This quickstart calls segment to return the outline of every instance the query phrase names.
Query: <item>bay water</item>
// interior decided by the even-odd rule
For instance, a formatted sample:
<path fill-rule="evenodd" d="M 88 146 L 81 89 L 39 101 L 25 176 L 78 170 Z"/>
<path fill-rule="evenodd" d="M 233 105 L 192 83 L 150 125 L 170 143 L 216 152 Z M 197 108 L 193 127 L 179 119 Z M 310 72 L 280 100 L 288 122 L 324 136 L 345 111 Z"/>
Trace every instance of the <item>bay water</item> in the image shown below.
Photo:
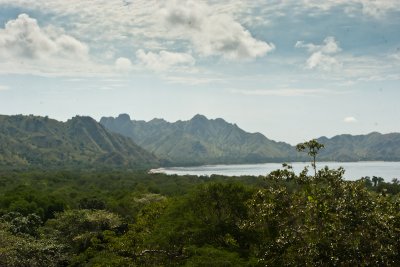
<path fill-rule="evenodd" d="M 191 167 L 173 167 L 154 169 L 150 172 L 159 172 L 168 174 L 185 175 L 210 176 L 213 174 L 231 176 L 243 176 L 248 175 L 255 176 L 266 175 L 272 171 L 282 168 L 282 164 L 278 163 L 266 163 L 262 164 L 246 164 L 224 165 L 210 165 Z M 369 162 L 317 162 L 317 168 L 322 168 L 325 166 L 336 169 L 342 167 L 346 170 L 344 178 L 348 180 L 356 180 L 368 176 L 372 178 L 372 176 L 382 177 L 386 181 L 390 181 L 394 178 L 400 179 L 400 162 L 369 161 Z M 289 164 L 291 164 L 295 172 L 298 173 L 303 170 L 304 166 L 309 166 L 309 173 L 312 173 L 312 169 L 309 162 L 294 162 Z"/>

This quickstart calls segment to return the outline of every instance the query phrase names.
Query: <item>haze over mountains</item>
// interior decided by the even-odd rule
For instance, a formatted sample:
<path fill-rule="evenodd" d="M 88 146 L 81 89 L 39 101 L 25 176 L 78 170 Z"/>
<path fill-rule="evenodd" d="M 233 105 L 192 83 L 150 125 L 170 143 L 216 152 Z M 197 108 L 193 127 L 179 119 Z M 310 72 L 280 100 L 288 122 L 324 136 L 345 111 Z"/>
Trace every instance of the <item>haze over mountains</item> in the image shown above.
<path fill-rule="evenodd" d="M 120 168 L 145 168 L 159 166 L 177 166 L 211 164 L 229 164 L 302 161 L 308 160 L 306 156 L 297 152 L 294 147 L 286 143 L 273 141 L 259 133 L 249 133 L 241 129 L 235 124 L 229 123 L 222 119 L 208 119 L 200 114 L 187 121 L 168 122 L 162 119 L 154 119 L 148 122 L 133 120 L 126 114 L 122 114 L 117 117 L 104 117 L 98 122 L 89 117 L 77 116 L 65 122 L 60 122 L 46 117 L 17 115 L 13 116 L 0 115 L 0 167 L 38 167 L 55 168 L 59 167 Z M 367 135 L 341 135 L 330 138 L 322 137 L 317 140 L 326 146 L 321 152 L 317 159 L 327 161 L 370 161 L 375 160 L 400 161 L 400 133 L 382 134 L 374 132 Z"/>

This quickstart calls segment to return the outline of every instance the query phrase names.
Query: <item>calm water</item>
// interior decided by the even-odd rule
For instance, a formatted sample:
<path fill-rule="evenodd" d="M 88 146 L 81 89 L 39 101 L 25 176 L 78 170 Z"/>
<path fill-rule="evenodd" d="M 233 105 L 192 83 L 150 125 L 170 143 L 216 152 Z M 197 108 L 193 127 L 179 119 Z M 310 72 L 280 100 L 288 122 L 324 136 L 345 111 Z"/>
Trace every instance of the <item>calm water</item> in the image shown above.
<path fill-rule="evenodd" d="M 186 175 L 184 174 L 203 176 L 208 176 L 215 174 L 231 176 L 252 175 L 256 176 L 265 175 L 274 170 L 281 168 L 282 165 L 278 163 L 266 163 L 264 164 L 229 165 L 211 165 L 195 167 L 179 167 L 163 168 L 152 170 L 152 172 L 160 172 L 169 174 Z M 327 166 L 330 168 L 336 168 L 343 167 L 346 171 L 345 178 L 349 180 L 356 180 L 365 176 L 374 176 L 383 177 L 386 181 L 390 181 L 394 178 L 400 178 L 400 162 L 319 162 L 316 166 L 320 168 Z M 296 162 L 291 164 L 297 174 L 306 166 L 311 164 L 309 163 Z"/>

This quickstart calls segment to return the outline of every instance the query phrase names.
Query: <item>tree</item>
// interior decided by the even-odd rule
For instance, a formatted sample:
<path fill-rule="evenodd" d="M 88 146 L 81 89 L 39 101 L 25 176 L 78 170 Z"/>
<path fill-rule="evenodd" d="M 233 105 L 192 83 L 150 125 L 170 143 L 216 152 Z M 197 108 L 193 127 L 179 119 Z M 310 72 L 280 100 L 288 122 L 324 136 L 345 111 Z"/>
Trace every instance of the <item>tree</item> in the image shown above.
<path fill-rule="evenodd" d="M 18 267 L 23 266 L 30 266 L 34 267 L 45 266 L 53 267 L 60 266 L 66 266 L 67 258 L 66 250 L 64 245 L 54 240 L 41 237 L 38 234 L 37 228 L 41 222 L 40 217 L 33 214 L 26 216 L 16 213 L 9 213 L 0 217 L 0 266 Z"/>
<path fill-rule="evenodd" d="M 312 158 L 312 160 L 311 164 L 314 170 L 314 176 L 315 178 L 317 174 L 316 163 L 316 157 L 320 149 L 324 148 L 324 144 L 319 143 L 316 139 L 312 139 L 312 140 L 302 143 L 297 144 L 296 149 L 300 152 L 306 151 L 308 155 Z"/>
<path fill-rule="evenodd" d="M 343 180 L 344 170 L 340 168 L 336 170 L 326 167 L 318 171 L 317 179 L 304 179 L 296 178 L 288 180 L 296 185 L 291 188 L 284 172 L 275 172 L 274 175 L 283 174 L 281 182 L 264 189 L 260 189 L 249 202 L 249 219 L 244 223 L 244 227 L 258 232 L 259 240 L 254 243 L 256 256 L 264 266 L 399 266 L 399 250 L 398 245 L 400 234 L 398 226 L 400 215 L 398 211 L 400 207 L 399 199 L 393 199 L 389 196 L 372 192 L 367 189 L 363 180 L 353 182 Z"/>
<path fill-rule="evenodd" d="M 88 198 L 86 197 L 80 200 L 78 205 L 79 209 L 100 210 L 104 210 L 106 207 L 105 203 L 103 200 L 95 198 Z"/>
<path fill-rule="evenodd" d="M 26 216 L 24 216 L 21 214 L 17 212 L 11 212 L 4 215 L 0 218 L 1 220 L 9 223 L 9 230 L 14 234 L 26 234 L 35 237 L 39 236 L 38 235 L 38 228 L 42 225 L 42 221 L 40 217 L 38 215 L 34 214 L 30 214 Z"/>
<path fill-rule="evenodd" d="M 372 181 L 374 185 L 374 187 L 375 187 L 382 183 L 383 181 L 384 183 L 384 179 L 381 177 L 373 176 Z"/>
<path fill-rule="evenodd" d="M 369 188 L 373 186 L 373 184 L 370 177 L 368 176 L 360 178 L 364 181 L 364 182 L 367 188 L 368 186 Z"/>
<path fill-rule="evenodd" d="M 107 211 L 101 210 L 70 210 L 56 214 L 55 218 L 47 221 L 45 228 L 45 232 L 52 237 L 60 241 L 70 247 L 72 251 L 79 253 L 84 251 L 91 245 L 92 239 L 101 236 L 103 231 L 117 229 L 122 223 L 121 218 L 117 215 Z"/>
<path fill-rule="evenodd" d="M 241 229 L 241 223 L 247 216 L 247 210 L 246 201 L 250 199 L 252 194 L 252 190 L 242 185 L 234 183 L 210 183 L 198 187 L 192 192 L 185 197 L 170 204 L 157 223 L 153 236 L 152 247 L 168 251 L 172 255 L 177 255 L 188 256 L 187 251 L 189 247 L 202 248 L 200 247 L 210 246 L 224 250 L 233 251 L 238 253 L 242 256 L 248 254 L 249 247 L 251 246 L 253 236 L 251 232 Z"/>

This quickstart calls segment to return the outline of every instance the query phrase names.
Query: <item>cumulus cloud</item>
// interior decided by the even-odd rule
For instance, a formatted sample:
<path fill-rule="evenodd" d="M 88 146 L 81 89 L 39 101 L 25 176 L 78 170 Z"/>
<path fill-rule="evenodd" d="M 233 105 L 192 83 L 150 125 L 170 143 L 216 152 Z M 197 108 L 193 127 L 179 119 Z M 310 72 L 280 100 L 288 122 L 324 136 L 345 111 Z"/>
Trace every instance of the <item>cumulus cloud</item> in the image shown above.
<path fill-rule="evenodd" d="M 0 71 L 5 72 L 53 73 L 81 72 L 84 69 L 92 71 L 97 68 L 96 65 L 91 63 L 89 56 L 89 47 L 84 43 L 69 35 L 65 34 L 63 29 L 56 29 L 51 26 L 43 28 L 39 26 L 38 21 L 26 14 L 20 14 L 16 19 L 8 21 L 3 28 L 0 28 Z"/>
<path fill-rule="evenodd" d="M 310 43 L 307 44 L 303 42 L 305 41 L 297 41 L 295 45 L 296 48 L 307 48 L 307 49 L 310 53 L 317 52 L 321 52 L 327 54 L 333 54 L 341 51 L 341 49 L 336 41 L 334 37 L 330 36 L 325 38 L 322 45 L 317 45 Z"/>
<path fill-rule="evenodd" d="M 171 31 L 179 32 L 181 38 L 189 40 L 193 45 L 196 52 L 203 56 L 221 56 L 227 59 L 252 59 L 263 56 L 276 48 L 273 44 L 255 39 L 250 32 L 243 27 L 239 22 L 235 21 L 231 15 L 213 13 L 212 8 L 203 2 L 195 1 L 169 1 L 162 12 L 165 21 Z"/>
<path fill-rule="evenodd" d="M 214 1 L 172 0 L 163 1 L 153 0 L 137 0 L 133 5 L 124 5 L 119 1 L 103 1 L 100 5 L 90 1 L 71 0 L 64 2 L 57 0 L 0 0 L 0 2 L 19 7 L 28 6 L 33 10 L 40 10 L 45 6 L 47 12 L 54 14 L 56 19 L 74 16 L 74 20 L 70 24 L 75 36 L 79 36 L 81 39 L 90 37 L 91 42 L 99 42 L 122 41 L 134 36 L 137 47 L 143 46 L 147 49 L 168 50 L 172 49 L 166 43 L 172 41 L 178 43 L 182 47 L 192 49 L 197 53 L 203 56 L 216 56 L 231 59 L 252 59 L 263 56 L 274 49 L 274 45 L 254 37 L 250 31 L 242 26 L 243 22 L 238 14 L 246 9 L 247 3 L 236 0 L 230 3 Z M 152 49 L 147 44 L 151 41 L 155 42 Z"/>
<path fill-rule="evenodd" d="M 133 68 L 132 62 L 127 58 L 121 57 L 115 61 L 115 68 L 119 71 L 124 72 L 128 72 L 132 70 Z"/>
<path fill-rule="evenodd" d="M 342 120 L 346 123 L 353 123 L 357 122 L 357 119 L 355 117 L 349 116 L 350 117 L 346 117 Z"/>
<path fill-rule="evenodd" d="M 387 13 L 383 18 L 393 20 L 396 11 L 400 10 L 399 0 L 328 0 L 324 1 L 314 0 L 260 1 L 262 0 L 246 1 L 235 0 L 225 1 L 205 0 L 207 1 L 183 0 L 179 1 L 135 0 L 134 4 L 124 5 L 122 1 L 91 1 L 71 0 L 67 1 L 51 0 L 0 0 L 1 4 L 20 10 L 31 10 L 41 15 L 44 7 L 50 16 L 39 20 L 39 26 L 36 22 L 36 39 L 40 40 L 28 45 L 13 46 L 13 50 L 5 45 L 4 36 L 6 29 L 2 24 L 0 28 L 0 72 L 9 71 L 10 59 L 17 58 L 13 62 L 13 69 L 20 72 L 22 61 L 25 69 L 35 61 L 34 70 L 48 66 L 48 70 L 55 71 L 54 65 L 59 66 L 60 71 L 65 71 L 66 64 L 77 73 L 77 68 L 96 73 L 101 66 L 92 64 L 89 68 L 79 58 L 88 57 L 88 46 L 81 41 L 83 40 L 93 48 L 92 54 L 111 50 L 110 46 L 122 47 L 126 48 L 126 44 L 133 44 L 135 50 L 142 48 L 146 51 L 191 51 L 192 56 L 214 56 L 229 59 L 252 59 L 264 56 L 274 50 L 274 46 L 269 39 L 261 39 L 257 31 L 262 23 L 267 20 L 275 27 L 273 18 L 296 14 L 296 19 L 316 14 L 322 15 L 330 10 L 338 11 L 342 9 L 350 15 L 374 16 Z M 307 44 L 301 41 L 298 46 L 307 45 L 304 49 L 310 53 L 304 64 L 310 69 L 323 69 L 330 70 L 341 66 L 341 61 L 347 69 L 351 62 L 343 57 L 337 57 L 335 53 L 328 53 L 330 46 L 338 42 L 330 42 L 328 46 L 324 44 Z M 115 53 L 110 52 L 105 55 L 97 54 L 95 60 L 111 63 L 105 71 L 113 73 L 116 69 Z M 42 23 L 51 23 L 58 27 L 65 24 L 67 20 L 69 25 L 67 34 L 63 31 L 50 31 L 49 26 L 43 27 Z M 55 41 L 63 35 L 69 36 L 73 39 Z M 354 68 L 353 72 L 357 72 L 360 68 Z M 71 40 L 77 41 L 74 45 Z M 82 56 L 73 56 L 78 53 Z M 255 24 L 250 22 L 258 20 Z M 394 60 L 399 55 L 394 55 Z"/>
<path fill-rule="evenodd" d="M 81 59 L 86 58 L 88 57 L 89 49 L 87 45 L 70 36 L 66 35 L 61 35 L 54 41 L 56 45 L 56 49 L 57 55 L 59 55 L 65 58 L 71 57 Z"/>
<path fill-rule="evenodd" d="M 310 69 L 319 68 L 325 70 L 331 70 L 340 67 L 341 63 L 333 56 L 342 50 L 341 49 L 338 43 L 333 36 L 329 36 L 324 39 L 323 44 L 318 45 L 311 43 L 304 43 L 304 41 L 297 41 L 295 45 L 296 48 L 306 48 L 309 53 L 312 55 L 307 59 L 306 63 L 306 67 Z"/>
<path fill-rule="evenodd" d="M 20 14 L 17 19 L 8 21 L 5 25 L 5 29 L 0 29 L 0 55 L 3 59 L 12 58 L 38 59 L 51 57 L 76 58 L 88 57 L 88 47 L 84 44 L 72 37 L 64 34 L 52 38 L 45 30 L 41 29 L 35 19 L 26 14 Z"/>
<path fill-rule="evenodd" d="M 313 53 L 307 60 L 306 64 L 309 69 L 313 69 L 317 67 L 319 67 L 325 70 L 329 70 L 340 65 L 338 61 L 333 57 L 325 54 L 320 51 Z"/>
<path fill-rule="evenodd" d="M 165 51 L 160 51 L 159 53 L 147 52 L 141 49 L 136 52 L 136 56 L 140 63 L 150 69 L 157 71 L 161 71 L 166 70 L 173 67 L 180 66 L 190 66 L 195 64 L 195 60 L 190 54 L 184 53 L 180 53 Z"/>

